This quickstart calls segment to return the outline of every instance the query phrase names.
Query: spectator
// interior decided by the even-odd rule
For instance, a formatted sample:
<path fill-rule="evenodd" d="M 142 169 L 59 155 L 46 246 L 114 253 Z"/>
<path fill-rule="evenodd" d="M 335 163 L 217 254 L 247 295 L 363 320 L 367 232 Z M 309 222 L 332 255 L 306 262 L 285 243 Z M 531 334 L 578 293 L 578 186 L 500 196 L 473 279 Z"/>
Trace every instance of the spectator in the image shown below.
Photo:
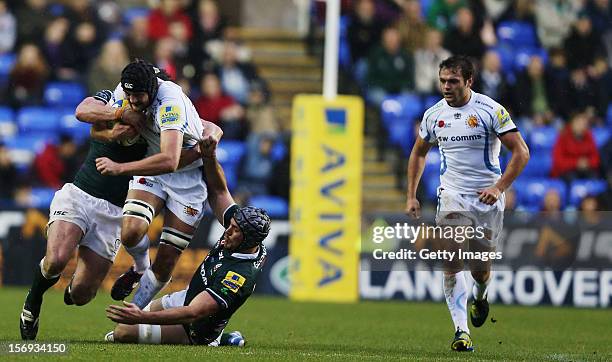
<path fill-rule="evenodd" d="M 15 64 L 9 75 L 9 88 L 12 90 L 9 93 L 9 101 L 13 107 L 20 107 L 26 105 L 42 104 L 44 87 L 49 75 L 49 68 L 40 50 L 36 45 L 30 44 L 26 44 L 21 47 Z"/>
<path fill-rule="evenodd" d="M 534 1 L 530 0 L 517 0 L 511 2 L 511 6 L 507 7 L 505 11 L 501 15 L 498 20 L 499 22 L 508 21 L 516 21 L 528 23 L 536 27 L 536 19 L 535 14 Z"/>
<path fill-rule="evenodd" d="M 568 181 L 578 178 L 590 178 L 597 177 L 600 165 L 600 157 L 596 145 L 589 127 L 589 120 L 586 114 L 582 113 L 578 113 L 573 116 L 571 120 L 559 136 L 553 148 L 553 164 L 551 174 L 552 177 L 560 177 Z"/>
<path fill-rule="evenodd" d="M 275 115 L 273 107 L 268 103 L 268 95 L 266 94 L 265 87 L 261 82 L 254 82 L 251 87 L 249 97 L 246 113 L 246 118 L 249 125 L 249 130 L 250 134 L 261 134 L 266 133 L 276 135 L 280 132 L 280 128 L 278 120 Z M 291 125 L 287 125 L 287 129 L 289 129 Z"/>
<path fill-rule="evenodd" d="M 17 27 L 16 20 L 14 16 L 9 10 L 7 6 L 6 1 L 0 0 L 0 34 L 3 34 L 0 38 L 0 54 L 12 52 L 16 41 L 17 31 Z"/>
<path fill-rule="evenodd" d="M 566 119 L 569 117 L 572 109 L 572 102 L 570 99 L 570 73 L 567 67 L 567 58 L 562 48 L 554 48 L 548 51 L 549 57 L 549 64 L 545 72 L 545 76 L 547 84 L 547 95 L 551 102 L 551 106 L 553 111 L 556 115 Z"/>
<path fill-rule="evenodd" d="M 175 39 L 171 37 L 166 37 L 157 41 L 155 45 L 154 55 L 154 59 L 153 63 L 158 67 L 165 70 L 172 79 L 176 79 L 177 75 L 177 72 L 180 67 L 175 59 L 175 52 L 177 43 Z"/>
<path fill-rule="evenodd" d="M 223 48 L 223 54 L 221 64 L 218 69 L 219 78 L 220 78 L 223 90 L 241 104 L 246 104 L 248 98 L 251 82 L 259 79 L 255 67 L 249 62 L 240 62 L 238 59 L 238 45 L 234 42 L 230 41 L 226 41 Z"/>
<path fill-rule="evenodd" d="M 211 0 L 200 0 L 197 9 L 197 16 L 194 17 L 193 22 L 195 26 L 194 39 L 190 44 L 189 55 L 189 63 L 195 67 L 195 77 L 200 76 L 199 72 L 206 69 L 210 69 L 211 57 L 207 50 L 207 46 L 209 42 L 218 41 L 222 41 L 226 26 L 224 19 L 221 18 L 218 7 L 216 2 Z"/>
<path fill-rule="evenodd" d="M 428 33 L 429 27 L 422 16 L 421 5 L 418 0 L 409 0 L 404 3 L 402 15 L 400 17 L 397 22 L 397 27 L 400 33 L 402 39 L 402 43 L 405 50 L 410 53 L 415 53 L 417 49 L 423 49 L 425 46 L 425 39 Z"/>
<path fill-rule="evenodd" d="M 70 25 L 69 21 L 63 17 L 58 17 L 50 22 L 45 30 L 43 50 L 48 63 L 53 72 L 53 77 L 62 80 L 72 80 L 78 78 L 78 71 L 74 68 L 76 61 L 76 56 L 73 43 L 68 37 L 68 33 Z"/>
<path fill-rule="evenodd" d="M 367 90 L 367 99 L 375 104 L 380 105 L 386 96 L 390 94 L 398 94 L 412 91 L 414 88 L 414 59 L 405 50 L 401 48 L 401 39 L 398 30 L 392 27 L 388 27 L 383 32 L 382 46 L 373 49 L 368 59 Z"/>
<path fill-rule="evenodd" d="M 588 0 L 586 7 L 586 12 L 591 20 L 594 32 L 600 35 L 605 33 L 611 28 L 612 24 L 612 7 L 609 0 Z"/>
<path fill-rule="evenodd" d="M 439 81 L 439 71 L 438 66 L 440 62 L 447 58 L 452 54 L 442 46 L 443 36 L 441 32 L 435 29 L 428 29 L 426 33 L 425 43 L 424 47 L 416 50 L 414 54 L 415 70 L 415 90 L 420 93 L 425 94 L 432 94 L 437 93 Z"/>
<path fill-rule="evenodd" d="M 544 196 L 542 207 L 542 211 L 546 213 L 548 217 L 558 215 L 561 210 L 561 197 L 558 190 L 554 188 L 550 188 L 552 189 L 547 190 Z"/>
<path fill-rule="evenodd" d="M 19 45 L 26 43 L 31 43 L 38 44 L 42 41 L 49 18 L 48 0 L 24 0 L 26 1 L 15 9 L 15 17 L 18 19 L 17 24 L 17 40 Z"/>
<path fill-rule="evenodd" d="M 130 59 L 138 59 L 151 60 L 153 57 L 153 42 L 148 37 L 148 19 L 145 17 L 137 17 L 132 20 L 129 30 L 125 39 L 125 43 L 128 50 Z"/>
<path fill-rule="evenodd" d="M 569 33 L 572 24 L 575 20 L 580 9 L 580 4 L 575 1 L 535 1 L 535 12 L 537 23 L 537 30 L 539 39 L 543 47 L 548 48 L 559 47 L 563 47 L 563 42 Z"/>
<path fill-rule="evenodd" d="M 446 32 L 444 43 L 445 48 L 455 55 L 466 55 L 480 60 L 485 50 L 485 45 L 481 38 L 479 29 L 476 28 L 472 11 L 468 7 L 464 7 L 457 10 L 456 15 L 456 25 L 450 28 L 450 30 Z"/>
<path fill-rule="evenodd" d="M 70 33 L 75 34 L 79 26 L 84 23 L 90 24 L 93 28 L 93 32 L 96 44 L 101 44 L 104 39 L 108 36 L 108 32 L 95 7 L 95 2 L 88 0 L 65 0 L 66 5 L 63 16 L 66 17 L 71 25 Z"/>
<path fill-rule="evenodd" d="M 373 0 L 356 0 L 354 11 L 351 15 L 349 26 L 347 32 L 350 51 L 353 63 L 355 64 L 360 60 L 366 58 L 372 48 L 379 43 L 383 25 L 381 21 L 376 18 L 375 5 Z"/>
<path fill-rule="evenodd" d="M 545 75 L 543 61 L 539 56 L 532 56 L 525 70 L 518 75 L 514 90 L 514 94 L 515 103 L 513 108 L 517 116 L 533 118 L 536 124 L 547 123 L 551 121 L 553 117 L 551 110 L 551 101 Z"/>
<path fill-rule="evenodd" d="M 203 119 L 221 126 L 225 138 L 240 138 L 242 131 L 242 124 L 241 120 L 244 116 L 244 110 L 231 96 L 227 95 L 222 92 L 219 80 L 215 73 L 208 73 L 201 79 L 201 89 L 202 95 L 196 100 L 194 104 L 199 115 Z"/>
<path fill-rule="evenodd" d="M 258 195 L 265 194 L 269 194 L 269 185 L 273 176 L 274 162 L 271 154 L 274 138 L 267 135 L 251 135 L 247 141 L 247 150 L 242 162 L 241 169 L 239 175 L 239 189 L 249 193 Z"/>
<path fill-rule="evenodd" d="M 569 36 L 564 43 L 564 49 L 568 59 L 568 66 L 570 70 L 583 69 L 592 64 L 596 56 L 603 48 L 601 41 L 599 36 L 593 32 L 591 21 L 585 13 L 581 13 L 577 21 L 573 24 L 573 28 Z"/>
<path fill-rule="evenodd" d="M 489 50 L 484 54 L 482 61 L 482 69 L 477 75 L 474 87 L 477 91 L 490 97 L 501 104 L 509 104 L 509 88 L 505 77 L 501 70 L 501 61 L 498 53 L 494 50 Z"/>
<path fill-rule="evenodd" d="M 82 22 L 75 27 L 74 41 L 72 50 L 75 54 L 75 61 L 74 68 L 78 71 L 79 75 L 84 74 L 89 68 L 90 64 L 97 55 L 100 47 L 96 28 L 91 22 Z"/>
<path fill-rule="evenodd" d="M 100 55 L 95 60 L 91 68 L 88 73 L 88 89 L 92 95 L 97 91 L 103 89 L 114 89 L 119 82 L 122 70 L 129 62 L 127 50 L 125 46 L 121 40 L 115 39 L 106 42 L 103 46 Z"/>
<path fill-rule="evenodd" d="M 458 9 L 467 6 L 467 2 L 464 0 L 435 0 L 428 11 L 427 18 L 428 24 L 432 27 L 434 27 L 441 31 L 445 31 L 452 26 L 454 20 L 453 20 Z"/>
<path fill-rule="evenodd" d="M 193 30 L 191 20 L 187 14 L 184 11 L 180 0 L 161 0 L 158 8 L 155 9 L 150 12 L 148 20 L 148 30 L 149 38 L 156 41 L 169 36 L 172 36 L 171 31 L 171 24 L 175 22 L 182 23 L 185 29 L 187 39 L 191 39 Z"/>
<path fill-rule="evenodd" d="M 34 167 L 38 178 L 44 186 L 58 189 L 62 187 L 64 183 L 71 182 L 78 169 L 78 165 L 77 146 L 70 136 L 62 135 L 60 141 L 59 145 L 47 144 L 45 148 L 41 153 L 37 155 L 34 161 Z"/>
<path fill-rule="evenodd" d="M 0 142 L 0 199 L 8 199 L 12 198 L 17 185 L 17 170 L 10 157 L 9 151 L 4 143 Z"/>
<path fill-rule="evenodd" d="M 592 66 L 588 68 L 587 72 L 591 81 L 592 88 L 594 95 L 591 102 L 595 109 L 598 116 L 605 117 L 610 99 L 612 95 L 612 72 L 611 72 L 606 58 L 602 56 L 597 56 Z"/>

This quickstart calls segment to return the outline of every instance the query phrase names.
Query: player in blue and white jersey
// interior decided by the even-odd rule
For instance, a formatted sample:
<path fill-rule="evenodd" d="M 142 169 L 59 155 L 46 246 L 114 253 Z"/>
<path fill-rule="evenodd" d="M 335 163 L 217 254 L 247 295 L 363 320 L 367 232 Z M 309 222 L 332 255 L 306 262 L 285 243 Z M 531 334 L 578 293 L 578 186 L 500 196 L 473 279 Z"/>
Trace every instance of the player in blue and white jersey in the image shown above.
<path fill-rule="evenodd" d="M 440 226 L 464 226 L 480 227 L 485 238 L 471 240 L 463 246 L 453 241 L 446 242 L 445 248 L 455 251 L 461 248 L 481 252 L 493 252 L 502 228 L 505 202 L 504 192 L 519 175 L 529 160 L 529 151 L 520 133 L 505 108 L 487 96 L 470 90 L 474 79 L 474 66 L 468 58 L 463 56 L 451 56 L 439 65 L 439 86 L 444 98 L 426 111 L 420 126 L 419 135 L 409 158 L 407 175 L 408 183 L 406 213 L 415 218 L 420 217 L 420 204 L 416 197 L 417 188 L 424 169 L 426 155 L 432 146 L 437 143 L 441 154 L 440 179 L 436 217 L 436 224 Z M 450 348 L 459 351 L 472 350 L 472 343 L 467 322 L 467 294 L 463 260 L 444 263 L 444 293 L 454 325 L 455 336 Z M 485 322 L 488 315 L 487 289 L 491 275 L 491 260 L 478 262 L 470 262 L 469 267 L 474 280 L 473 297 L 470 313 L 472 324 L 478 328 Z M 512 154 L 512 158 L 503 173 L 500 167 L 499 154 L 502 143 Z"/>

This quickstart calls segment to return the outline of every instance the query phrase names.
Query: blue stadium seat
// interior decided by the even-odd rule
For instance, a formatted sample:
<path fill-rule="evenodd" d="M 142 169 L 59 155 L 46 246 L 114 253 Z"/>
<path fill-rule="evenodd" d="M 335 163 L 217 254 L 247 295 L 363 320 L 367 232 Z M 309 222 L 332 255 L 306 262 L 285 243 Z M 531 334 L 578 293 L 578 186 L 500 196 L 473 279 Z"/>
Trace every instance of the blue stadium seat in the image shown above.
<path fill-rule="evenodd" d="M 76 142 L 81 142 L 89 138 L 90 134 L 90 124 L 77 120 L 74 114 L 74 110 L 66 109 L 61 114 L 59 117 L 59 129 L 61 133 L 67 134 L 73 137 Z"/>
<path fill-rule="evenodd" d="M 217 158 L 221 164 L 225 167 L 225 164 L 235 164 L 239 163 L 243 156 L 246 150 L 246 146 L 244 142 L 239 141 L 227 140 L 222 140 L 219 144 L 217 148 Z"/>
<path fill-rule="evenodd" d="M 608 186 L 606 180 L 576 180 L 571 183 L 570 190 L 570 204 L 577 207 L 579 206 L 582 199 L 588 196 L 596 196 L 606 191 Z"/>
<path fill-rule="evenodd" d="M 276 141 L 272 148 L 271 152 L 272 158 L 275 161 L 279 161 L 285 158 L 286 155 L 288 151 L 287 147 L 283 141 L 279 140 L 280 141 Z"/>
<path fill-rule="evenodd" d="M 552 166 L 552 158 L 550 153 L 536 152 L 537 153 L 532 153 L 529 161 L 523 171 L 521 175 L 529 177 L 549 177 Z"/>
<path fill-rule="evenodd" d="M 8 107 L 4 107 L 0 106 L 0 140 L 12 137 L 16 134 L 17 130 L 14 113 L 12 109 Z"/>
<path fill-rule="evenodd" d="M 609 127 L 602 126 L 604 127 L 595 127 L 591 130 L 596 144 L 598 148 L 600 148 L 605 145 L 608 140 L 609 140 L 611 133 L 611 131 Z"/>
<path fill-rule="evenodd" d="M 54 188 L 38 187 L 36 188 L 32 188 L 31 192 L 32 200 L 32 207 L 39 208 L 49 208 L 56 191 Z"/>
<path fill-rule="evenodd" d="M 567 197 L 567 188 L 564 182 L 556 179 L 538 178 L 521 177 L 514 182 L 513 186 L 517 194 L 517 204 L 522 205 L 530 209 L 541 208 L 543 205 L 544 198 L 549 189 L 557 189 L 561 199 L 561 208 L 565 208 Z"/>
<path fill-rule="evenodd" d="M 4 140 L 9 152 L 11 159 L 15 164 L 18 170 L 22 172 L 27 170 L 33 161 L 36 154 L 42 152 L 45 146 L 49 142 L 54 142 L 54 139 L 39 135 L 17 135 L 17 136 Z"/>
<path fill-rule="evenodd" d="M 555 143 L 558 136 L 558 131 L 554 127 L 550 126 L 545 126 L 541 127 L 533 128 L 530 133 L 530 148 L 537 151 L 549 151 L 553 148 Z"/>
<path fill-rule="evenodd" d="M 289 209 L 287 201 L 281 197 L 268 195 L 258 195 L 256 196 L 252 196 L 249 200 L 249 204 L 266 210 L 268 214 L 271 218 L 278 218 L 285 219 L 288 217 L 288 213 Z"/>
<path fill-rule="evenodd" d="M 123 19 L 125 23 L 125 24 L 130 25 L 134 19 L 141 17 L 148 17 L 150 12 L 150 8 L 144 7 L 133 7 L 125 10 L 124 9 L 123 15 Z"/>
<path fill-rule="evenodd" d="M 430 96 L 426 96 L 423 101 L 423 109 L 424 111 L 428 109 L 434 105 L 442 99 L 443 98 L 439 95 L 428 95 Z"/>
<path fill-rule="evenodd" d="M 59 107 L 72 107 L 77 105 L 86 97 L 86 90 L 79 82 L 50 82 L 45 86 L 44 97 L 45 103 L 50 106 Z"/>
<path fill-rule="evenodd" d="M 609 127 L 612 127 L 612 103 L 609 103 L 606 114 L 606 122 Z"/>
<path fill-rule="evenodd" d="M 425 19 L 426 18 L 429 11 L 434 2 L 434 0 L 420 0 L 422 15 Z"/>
<path fill-rule="evenodd" d="M 398 120 L 412 124 L 415 118 L 421 118 L 423 110 L 423 105 L 420 96 L 413 94 L 404 94 L 406 95 L 390 96 L 386 98 L 381 105 L 381 116 L 384 124 L 388 127 L 389 124 Z"/>
<path fill-rule="evenodd" d="M 24 107 L 19 110 L 17 117 L 17 122 L 20 133 L 41 133 L 46 132 L 53 133 L 57 133 L 59 126 L 59 115 L 57 110 L 43 107 Z"/>
<path fill-rule="evenodd" d="M 514 50 L 511 46 L 507 45 L 502 45 L 492 48 L 499 56 L 501 64 L 502 71 L 506 76 L 513 73 L 515 69 L 515 55 Z"/>
<path fill-rule="evenodd" d="M 399 119 L 396 119 L 395 122 L 392 122 L 388 125 L 389 139 L 393 145 L 400 147 L 404 156 L 408 156 L 409 155 L 415 140 L 414 131 L 414 125 L 412 121 L 408 121 Z"/>
<path fill-rule="evenodd" d="M 500 43 L 504 43 L 514 47 L 524 46 L 533 47 L 538 46 L 538 40 L 536 30 L 532 24 L 520 21 L 504 21 L 499 24 L 497 28 L 497 34 Z"/>
<path fill-rule="evenodd" d="M 347 35 L 348 28 L 350 24 L 350 18 L 347 14 L 340 17 L 339 26 L 339 31 L 340 35 L 339 42 L 339 53 L 338 58 L 340 66 L 346 69 L 350 68 L 352 61 L 349 44 L 348 40 Z"/>
<path fill-rule="evenodd" d="M 518 72 L 523 70 L 529 63 L 532 56 L 539 56 L 542 60 L 544 65 L 546 65 L 548 61 L 548 56 L 547 52 L 544 48 L 530 47 L 520 47 L 514 51 L 514 60 L 513 64 L 514 70 Z"/>
<path fill-rule="evenodd" d="M 432 147 L 428 154 L 426 158 L 425 166 L 422 178 L 422 183 L 425 188 L 425 193 L 427 198 L 431 201 L 435 201 L 437 197 L 437 189 L 440 184 L 440 170 L 441 156 L 438 147 Z"/>
<path fill-rule="evenodd" d="M 16 54 L 12 53 L 7 53 L 5 54 L 0 54 L 0 81 L 4 81 L 8 79 L 8 76 L 16 60 Z"/>

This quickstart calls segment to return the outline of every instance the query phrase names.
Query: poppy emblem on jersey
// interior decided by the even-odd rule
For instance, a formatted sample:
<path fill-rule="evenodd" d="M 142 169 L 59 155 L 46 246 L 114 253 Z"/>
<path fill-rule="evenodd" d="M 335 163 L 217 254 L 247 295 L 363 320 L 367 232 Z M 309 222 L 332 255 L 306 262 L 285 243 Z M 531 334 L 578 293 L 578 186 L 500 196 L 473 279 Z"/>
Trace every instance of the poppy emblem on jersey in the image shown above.
<path fill-rule="evenodd" d="M 228 288 L 228 289 L 234 293 L 238 292 L 239 288 L 243 286 L 246 280 L 246 278 L 239 274 L 229 270 L 222 282 L 223 286 Z"/>
<path fill-rule="evenodd" d="M 197 215 L 199 212 L 199 211 L 189 206 L 186 206 L 184 209 L 185 214 L 186 214 L 193 217 Z"/>
<path fill-rule="evenodd" d="M 478 120 L 476 116 L 474 115 L 470 115 L 466 122 L 466 123 L 470 128 L 474 128 L 478 126 Z"/>
<path fill-rule="evenodd" d="M 142 177 L 138 180 L 138 182 L 139 184 L 144 185 L 148 187 L 153 187 L 153 183 L 147 180 L 146 178 Z"/>
<path fill-rule="evenodd" d="M 440 128 L 444 128 L 445 124 L 445 121 L 443 120 L 439 120 L 438 123 L 438 127 Z"/>

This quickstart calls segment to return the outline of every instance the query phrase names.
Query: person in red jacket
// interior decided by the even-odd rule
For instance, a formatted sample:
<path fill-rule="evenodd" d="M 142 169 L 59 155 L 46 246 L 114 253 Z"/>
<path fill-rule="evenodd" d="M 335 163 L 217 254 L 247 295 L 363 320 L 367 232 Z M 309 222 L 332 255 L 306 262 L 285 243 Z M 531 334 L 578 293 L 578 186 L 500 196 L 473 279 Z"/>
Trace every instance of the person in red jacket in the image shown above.
<path fill-rule="evenodd" d="M 597 177 L 600 163 L 600 158 L 592 133 L 589 128 L 589 120 L 587 115 L 583 113 L 579 113 L 572 116 L 571 120 L 561 133 L 558 138 L 553 149 L 553 164 L 551 174 L 552 177 L 561 177 L 568 181 L 577 178 L 588 178 Z"/>
<path fill-rule="evenodd" d="M 187 39 L 191 39 L 193 31 L 191 20 L 182 8 L 180 1 L 174 0 L 161 0 L 159 7 L 155 9 L 149 14 L 148 23 L 148 34 L 149 38 L 155 41 L 168 36 L 177 37 L 178 34 L 173 34 L 174 32 L 187 33 L 178 37 L 186 36 Z M 178 24 L 182 24 L 183 26 L 179 28 Z"/>

